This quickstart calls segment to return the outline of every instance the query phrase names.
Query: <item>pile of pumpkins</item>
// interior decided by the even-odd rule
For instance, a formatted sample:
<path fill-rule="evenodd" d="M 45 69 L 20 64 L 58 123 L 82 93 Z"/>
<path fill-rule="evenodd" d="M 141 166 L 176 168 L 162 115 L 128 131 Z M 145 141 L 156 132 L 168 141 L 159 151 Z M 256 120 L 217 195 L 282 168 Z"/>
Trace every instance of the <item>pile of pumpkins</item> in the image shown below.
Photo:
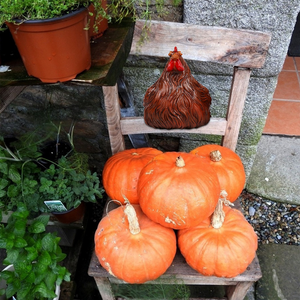
<path fill-rule="evenodd" d="M 119 207 L 109 212 L 100 222 L 95 234 L 95 252 L 101 265 L 112 275 L 129 283 L 139 284 L 150 280 L 154 280 L 166 272 L 174 258 L 178 247 L 185 260 L 194 269 L 205 276 L 234 277 L 244 272 L 255 256 L 257 248 L 257 235 L 239 210 L 230 207 L 243 190 L 245 182 L 245 172 L 240 157 L 230 149 L 217 145 L 203 145 L 189 152 L 162 152 L 153 148 L 145 148 L 125 150 L 118 153 L 109 158 L 103 169 L 103 186 L 108 196 L 119 203 Z"/>

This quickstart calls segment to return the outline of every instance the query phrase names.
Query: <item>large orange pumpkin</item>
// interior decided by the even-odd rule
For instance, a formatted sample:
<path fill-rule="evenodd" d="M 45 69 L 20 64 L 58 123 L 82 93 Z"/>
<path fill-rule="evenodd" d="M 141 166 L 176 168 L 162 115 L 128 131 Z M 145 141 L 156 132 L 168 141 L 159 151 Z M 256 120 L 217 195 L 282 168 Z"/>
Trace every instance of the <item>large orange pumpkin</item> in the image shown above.
<path fill-rule="evenodd" d="M 216 172 L 219 180 L 221 190 L 226 190 L 228 195 L 227 199 L 232 202 L 233 202 L 238 198 L 241 193 L 243 189 L 245 184 L 246 178 L 244 167 L 242 162 L 239 156 L 234 152 L 228 148 L 218 145 L 211 144 L 207 145 L 201 146 L 191 151 L 191 153 L 196 155 L 200 157 L 209 162 Z"/>
<path fill-rule="evenodd" d="M 163 152 L 150 147 L 144 147 L 146 148 L 133 149 L 125 150 L 117 153 L 110 157 L 107 161 L 104 167 L 102 175 L 103 186 L 108 196 L 112 199 L 117 200 L 124 204 L 124 196 L 128 199 L 131 204 L 138 204 L 139 202 L 137 191 L 137 184 L 139 175 L 141 170 L 151 159 L 157 155 Z"/>
<path fill-rule="evenodd" d="M 151 280 L 155 280 L 165 272 L 171 264 L 176 254 L 176 237 L 174 230 L 162 226 L 150 220 L 142 211 L 138 205 L 131 205 L 127 204 L 126 207 L 121 206 L 113 210 L 101 220 L 95 234 L 95 252 L 101 265 L 112 275 L 129 283 L 139 284 Z"/>
<path fill-rule="evenodd" d="M 219 203 L 215 212 L 212 218 L 208 218 L 195 227 L 181 230 L 178 231 L 178 246 L 187 263 L 194 269 L 200 273 L 207 276 L 229 277 L 234 277 L 244 272 L 255 256 L 258 244 L 256 235 L 251 225 L 249 224 L 240 211 L 226 206 L 222 211 L 222 204 Z"/>
<path fill-rule="evenodd" d="M 138 185 L 138 192 L 141 208 L 148 217 L 161 225 L 175 229 L 181 229 L 195 226 L 213 213 L 219 198 L 220 190 L 218 179 L 216 174 L 208 163 L 193 154 L 181 152 L 167 152 L 157 156 L 141 170 Z"/>

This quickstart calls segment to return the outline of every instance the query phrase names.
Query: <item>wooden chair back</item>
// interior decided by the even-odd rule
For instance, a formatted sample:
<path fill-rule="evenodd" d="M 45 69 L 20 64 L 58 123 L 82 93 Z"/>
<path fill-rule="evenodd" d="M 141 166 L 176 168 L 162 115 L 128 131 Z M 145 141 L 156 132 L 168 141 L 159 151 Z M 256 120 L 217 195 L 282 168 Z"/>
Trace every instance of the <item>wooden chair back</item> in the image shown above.
<path fill-rule="evenodd" d="M 251 70 L 254 68 L 259 68 L 263 67 L 267 55 L 271 37 L 270 33 L 248 30 L 233 29 L 217 27 L 202 26 L 180 23 L 157 21 L 152 21 L 147 42 L 140 45 L 139 40 L 142 29 L 145 25 L 144 21 L 139 20 L 136 22 L 131 52 L 132 55 L 142 55 L 160 57 L 165 57 L 175 46 L 184 54 L 184 59 L 189 60 L 212 62 L 233 66 L 233 73 L 231 89 L 228 104 L 227 114 L 225 118 L 216 118 L 212 117 L 207 125 L 193 129 L 157 129 L 146 125 L 143 117 L 133 117 L 121 118 L 120 111 L 118 92 L 117 86 L 113 86 L 103 87 L 107 117 L 107 121 L 112 153 L 114 154 L 125 149 L 124 135 L 156 133 L 176 133 L 180 132 L 219 135 L 223 136 L 222 145 L 235 151 L 237 143 L 250 77 Z"/>

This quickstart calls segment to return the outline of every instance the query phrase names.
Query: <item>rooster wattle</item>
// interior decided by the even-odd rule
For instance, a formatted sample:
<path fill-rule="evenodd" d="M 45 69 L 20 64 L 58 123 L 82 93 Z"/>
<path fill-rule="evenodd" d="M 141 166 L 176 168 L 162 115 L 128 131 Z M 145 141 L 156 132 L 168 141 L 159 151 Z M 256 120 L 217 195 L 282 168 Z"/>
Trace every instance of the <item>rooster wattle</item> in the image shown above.
<path fill-rule="evenodd" d="M 206 125 L 210 119 L 210 110 L 211 98 L 208 89 L 202 85 L 193 77 L 187 64 L 182 57 L 182 53 L 175 46 L 173 51 L 169 52 L 170 59 L 160 77 L 152 86 L 147 89 L 144 99 L 144 120 L 147 125 L 155 128 L 168 129 L 172 129 L 195 128 Z"/>
<path fill-rule="evenodd" d="M 174 51 L 171 51 L 169 52 L 170 60 L 167 66 L 167 71 L 169 72 L 174 70 L 175 67 L 175 70 L 180 71 L 180 72 L 184 70 L 184 68 L 180 60 L 180 58 L 182 55 L 183 54 L 179 51 L 177 51 L 177 47 L 174 47 Z"/>

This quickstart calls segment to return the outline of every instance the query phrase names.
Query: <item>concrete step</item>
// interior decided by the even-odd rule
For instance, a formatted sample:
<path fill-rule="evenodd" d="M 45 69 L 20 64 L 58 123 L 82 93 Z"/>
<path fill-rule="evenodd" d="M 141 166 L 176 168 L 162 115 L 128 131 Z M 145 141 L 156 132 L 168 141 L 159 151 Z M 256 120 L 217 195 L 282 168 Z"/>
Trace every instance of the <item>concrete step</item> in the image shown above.
<path fill-rule="evenodd" d="M 264 197 L 264 198 L 281 202 L 296 204 L 300 204 L 300 137 L 277 136 L 267 135 L 263 135 L 259 141 L 256 157 L 250 175 L 247 181 L 246 190 L 254 194 Z"/>
<path fill-rule="evenodd" d="M 265 245 L 260 245 L 257 253 L 262 271 L 263 276 L 257 283 L 255 289 L 255 300 L 299 300 L 300 298 L 299 282 L 300 274 L 300 255 L 299 246 L 286 245 L 282 244 L 263 244 Z"/>

